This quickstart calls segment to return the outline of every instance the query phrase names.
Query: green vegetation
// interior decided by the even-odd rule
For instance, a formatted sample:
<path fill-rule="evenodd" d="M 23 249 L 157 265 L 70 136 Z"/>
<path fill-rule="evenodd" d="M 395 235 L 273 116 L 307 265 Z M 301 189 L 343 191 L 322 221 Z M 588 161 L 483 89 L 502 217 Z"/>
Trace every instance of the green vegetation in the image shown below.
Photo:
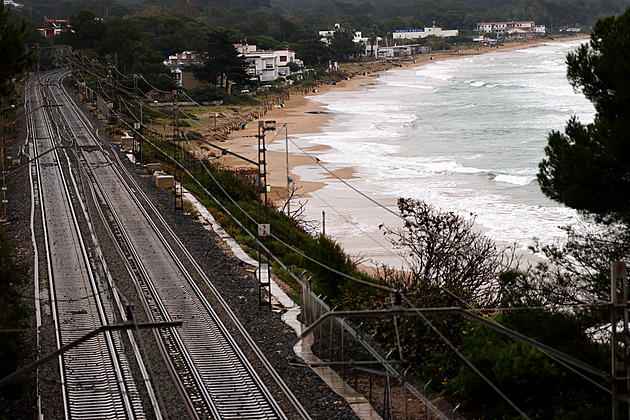
<path fill-rule="evenodd" d="M 21 332 L 10 332 L 10 330 L 18 330 L 26 327 L 25 322 L 28 313 L 26 307 L 22 304 L 18 288 L 26 276 L 26 265 L 20 261 L 15 251 L 10 235 L 5 231 L 4 227 L 0 227 L 0 379 L 13 372 L 19 367 L 25 354 Z M 7 402 L 19 397 L 23 389 L 20 380 L 12 386 L 0 388 L 0 418 L 4 418 L 9 415 Z"/>
<path fill-rule="evenodd" d="M 592 125 L 570 120 L 564 133 L 552 132 L 538 179 L 546 195 L 608 223 L 598 235 L 568 229 L 570 239 L 564 247 L 540 246 L 551 261 L 521 273 L 507 269 L 515 256 L 472 230 L 472 223 L 414 200 L 399 200 L 399 211 L 410 221 L 400 231 L 383 227 L 395 245 L 406 252 L 413 268 L 405 274 L 381 266 L 374 279 L 359 271 L 336 243 L 323 235 L 311 235 L 305 226 L 275 209 L 267 209 L 274 236 L 267 246 L 294 273 L 312 275 L 315 291 L 328 296 L 328 302 L 343 309 L 390 308 L 392 298 L 386 293 L 346 280 L 286 247 L 283 242 L 328 266 L 354 277 L 400 289 L 418 307 L 460 306 L 495 309 L 489 318 L 606 371 L 611 349 L 597 340 L 596 333 L 605 329 L 608 318 L 603 308 L 581 309 L 574 305 L 608 300 L 609 261 L 630 257 L 629 170 L 624 160 L 629 154 L 624 127 L 630 119 L 629 51 L 630 10 L 619 16 L 607 18 L 596 23 L 591 42 L 568 57 L 570 81 L 596 105 L 597 117 Z M 44 15 L 71 18 L 73 28 L 53 41 L 68 44 L 91 58 L 81 64 L 89 83 L 107 74 L 106 67 L 94 64 L 91 57 L 116 62 L 122 77 L 140 72 L 150 83 L 139 82 L 139 90 L 149 92 L 151 85 L 168 92 L 175 87 L 162 61 L 167 55 L 186 50 L 209 51 L 203 57 L 206 67 L 194 70 L 204 83 L 189 92 L 198 101 L 224 100 L 227 105 L 276 99 L 270 92 L 252 96 L 228 94 L 226 87 L 236 81 L 236 88 L 247 83 L 244 65 L 231 46 L 236 42 L 248 42 L 264 48 L 292 48 L 308 66 L 323 67 L 331 58 L 342 59 L 357 53 L 351 38 L 353 30 L 362 30 L 369 38 L 384 37 L 396 29 L 438 26 L 469 31 L 479 21 L 525 19 L 556 28 L 562 25 L 589 27 L 600 15 L 620 12 L 626 4 L 611 2 L 571 2 L 499 0 L 448 2 L 404 1 L 398 2 L 268 1 L 253 0 L 197 2 L 197 10 L 171 16 L 160 1 L 132 4 L 85 0 L 64 2 L 36 1 L 20 15 L 41 24 Z M 439 331 L 531 418 L 604 418 L 608 395 L 539 352 L 453 314 L 401 319 L 402 355 L 416 374 L 481 418 L 514 418 L 518 414 L 459 359 L 435 330 Z M 223 171 L 206 161 L 201 165 L 189 155 L 183 163 L 222 205 L 218 204 L 190 179 L 185 179 L 185 186 L 203 200 L 226 230 L 254 256 L 259 247 L 245 229 L 255 233 L 258 208 L 257 182 L 254 174 Z M 362 327 L 379 338 L 387 350 L 397 350 L 393 319 L 368 320 Z M 4 288 L 5 277 L 0 277 L 0 309 L 10 325 L 21 325 L 12 287 Z M 9 62 L 17 63 L 8 76 L 0 73 L 7 98 L 13 98 L 11 79 L 32 64 L 19 47 Z M 315 30 L 332 28 L 336 22 L 342 25 L 327 47 Z M 175 115 L 146 110 L 145 117 L 170 123 Z M 455 40 L 426 40 L 438 48 L 448 48 L 450 42 L 465 42 L 471 32 Z M 166 167 L 173 164 L 146 144 L 145 158 L 163 161 Z M 0 41 L 24 39 L 28 30 L 9 27 L 12 38 L 1 37 Z M 153 140 L 173 157 L 177 154 L 175 144 Z M 313 71 L 307 80 L 294 80 L 307 86 L 322 74 Z M 139 110 L 132 106 L 124 112 L 129 123 Z M 13 267 L 6 273 L 17 275 L 10 259 L 1 258 L 0 263 Z M 290 277 L 275 266 L 280 276 L 295 287 Z M 13 351 L 16 342 L 5 337 L 8 351 Z M 3 240 L 2 255 L 11 255 Z M 14 361 L 0 353 L 0 361 Z M 133 89 L 126 78 L 126 89 Z M 237 223 L 228 212 L 244 224 Z"/>
<path fill-rule="evenodd" d="M 287 247 L 283 243 L 288 244 L 300 252 L 334 269 L 358 278 L 369 280 L 368 276 L 360 272 L 334 241 L 322 235 L 312 236 L 292 218 L 272 207 L 265 207 L 266 217 L 272 228 L 272 234 L 279 239 L 270 238 L 267 245 L 272 253 L 292 271 L 302 273 L 305 269 L 308 275 L 312 275 L 315 289 L 318 293 L 324 294 L 334 301 L 342 296 L 346 291 L 355 289 L 351 281 L 342 279 L 336 274 L 305 258 Z M 190 178 L 184 178 L 185 187 L 199 197 L 203 204 L 210 209 L 215 218 L 237 242 L 249 249 L 251 254 L 256 255 L 258 248 L 256 241 L 243 228 L 256 235 L 259 206 L 256 180 L 256 175 L 251 173 L 237 173 L 220 169 L 206 161 L 200 166 L 192 156 L 187 155 L 183 165 L 190 169 L 194 176 L 214 198 L 208 196 L 202 188 Z M 167 170 L 173 170 L 172 163 L 160 152 L 148 146 L 145 152 L 147 159 L 162 161 Z M 158 147 L 174 157 L 179 153 L 173 144 L 155 140 Z M 281 268 L 275 264 L 276 270 Z M 241 226 L 234 218 L 241 222 Z"/>
<path fill-rule="evenodd" d="M 235 83 L 237 87 L 243 86 L 248 82 L 247 65 L 244 59 L 233 46 L 236 41 L 227 30 L 215 30 L 211 30 L 207 35 L 201 49 L 204 53 L 202 55 L 202 66 L 192 66 L 192 72 L 198 80 L 220 86 L 224 86 L 226 91 L 229 89 L 231 83 Z"/>
<path fill-rule="evenodd" d="M 629 2 L 623 0 L 589 1 L 578 0 L 559 2 L 551 0 L 490 0 L 476 1 L 468 0 L 433 2 L 426 0 L 408 0 L 393 2 L 382 0 L 365 1 L 303 0 L 280 0 L 260 1 L 246 0 L 196 1 L 194 10 L 179 7 L 178 2 L 156 1 L 137 2 L 133 1 L 118 2 L 114 1 L 78 0 L 71 1 L 34 0 L 27 3 L 28 8 L 51 18 L 66 18 L 83 10 L 92 10 L 98 18 L 165 15 L 169 13 L 186 15 L 213 27 L 228 27 L 238 29 L 245 37 L 260 36 L 269 36 L 280 42 L 297 42 L 304 37 L 294 36 L 302 30 L 315 31 L 329 29 L 336 23 L 350 22 L 354 28 L 367 34 L 375 23 L 380 29 L 380 37 L 396 29 L 420 28 L 432 25 L 433 21 L 444 28 L 473 30 L 478 21 L 533 20 L 550 28 L 578 25 L 588 29 L 600 17 L 622 12 Z"/>
<path fill-rule="evenodd" d="M 608 17 L 596 23 L 589 45 L 585 44 L 567 57 L 568 77 L 574 88 L 582 92 L 594 105 L 597 112 L 594 123 L 584 124 L 573 118 L 568 122 L 564 133 L 554 131 L 549 135 L 548 144 L 545 150 L 547 157 L 540 165 L 539 180 L 542 190 L 547 196 L 568 206 L 595 216 L 601 221 L 630 225 L 630 169 L 625 157 L 630 154 L 627 130 L 627 123 L 630 119 L 630 41 L 628 37 L 630 30 L 630 8 L 620 15 Z"/>
<path fill-rule="evenodd" d="M 11 20 L 9 11 L 4 9 L 4 5 L 0 3 L 0 50 L 2 51 L 3 63 L 0 67 L 0 115 L 6 111 L 6 107 L 17 103 L 18 84 L 16 82 L 33 63 L 33 57 L 26 51 L 24 40 L 26 33 L 26 27 L 24 23 L 20 26 L 14 25 Z"/>

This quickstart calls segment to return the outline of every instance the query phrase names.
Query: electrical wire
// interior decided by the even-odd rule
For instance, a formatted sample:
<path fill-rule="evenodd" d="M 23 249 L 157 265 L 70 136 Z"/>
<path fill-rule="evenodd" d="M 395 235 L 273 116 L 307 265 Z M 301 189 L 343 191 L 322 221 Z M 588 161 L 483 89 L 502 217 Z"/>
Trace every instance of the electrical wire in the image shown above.
<path fill-rule="evenodd" d="M 389 287 L 369 282 L 349 275 L 339 271 L 320 262 L 298 250 L 271 233 L 270 236 L 286 247 L 309 261 L 314 263 L 336 274 L 353 281 L 373 287 L 392 292 L 396 292 L 398 290 Z M 226 197 L 251 221 L 256 224 L 259 223 L 241 207 L 227 192 L 211 173 L 205 165 L 202 165 L 210 177 L 221 190 Z M 191 142 L 184 136 L 189 143 Z M 256 240 L 260 245 L 261 243 Z"/>
<path fill-rule="evenodd" d="M 216 203 L 251 237 L 285 270 L 300 284 L 302 284 L 301 280 L 296 276 L 273 254 L 244 226 L 240 221 L 208 191 L 191 173 L 178 162 L 150 140 L 141 134 L 140 134 L 146 141 L 172 161 L 190 176 L 204 191 Z M 525 418 L 529 417 L 524 413 L 460 352 L 422 313 L 416 311 L 437 335 L 470 367 L 520 414 Z M 397 290 L 383 286 L 378 285 L 358 279 L 336 271 L 294 249 L 292 249 L 304 257 L 317 264 L 349 279 L 361 283 L 374 287 L 378 287 L 384 290 L 400 293 L 404 300 L 412 307 L 413 306 L 409 299 Z M 211 174 L 205 165 L 202 165 L 209 174 L 213 180 L 233 203 L 236 204 L 214 177 Z M 274 238 L 287 247 L 293 248 L 273 235 Z M 248 217 L 253 220 L 239 205 L 236 206 Z M 349 187 L 363 195 L 358 190 L 351 186 Z M 191 145 L 189 139 L 185 136 L 186 141 Z M 333 173 L 325 169 L 334 176 Z M 370 199 L 372 201 L 378 205 L 378 203 Z M 302 151 L 304 150 L 298 146 Z"/>
<path fill-rule="evenodd" d="M 319 159 L 315 158 L 296 143 L 295 141 L 291 140 L 291 142 L 307 156 L 316 163 L 323 169 L 335 178 L 368 200 L 397 217 L 426 233 L 450 244 L 456 248 L 470 253 L 473 251 L 466 247 L 462 247 L 447 238 L 445 238 L 438 234 L 420 226 L 409 220 L 385 206 L 381 204 L 336 175 L 335 173 L 324 166 Z M 451 291 L 443 287 L 446 292 L 461 302 L 468 306 L 471 305 Z M 208 129 L 208 127 L 195 120 L 189 115 L 182 111 L 178 111 L 181 112 L 198 125 Z M 148 82 L 141 74 L 140 77 L 151 87 L 163 93 L 171 93 L 156 88 Z M 189 98 L 195 104 L 210 112 L 207 108 L 203 107 L 193 99 L 186 93 L 184 92 L 185 96 Z M 505 265 L 501 260 L 497 263 L 510 271 L 513 267 Z M 280 134 L 279 130 L 271 141 L 271 142 Z M 237 122 L 245 122 L 242 120 L 238 120 L 230 119 Z M 481 256 L 482 258 L 487 259 L 487 256 Z M 144 92 L 142 93 L 150 99 Z M 165 114 L 155 111 L 165 116 Z"/>

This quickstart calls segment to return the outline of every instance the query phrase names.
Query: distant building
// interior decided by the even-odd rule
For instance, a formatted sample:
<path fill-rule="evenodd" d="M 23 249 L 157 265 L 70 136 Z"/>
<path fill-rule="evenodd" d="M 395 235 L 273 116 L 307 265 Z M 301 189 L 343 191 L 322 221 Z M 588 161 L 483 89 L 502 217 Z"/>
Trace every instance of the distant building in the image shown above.
<path fill-rule="evenodd" d="M 23 7 L 24 5 L 11 0 L 3 0 L 3 4 L 6 6 L 19 7 Z"/>
<path fill-rule="evenodd" d="M 257 50 L 256 45 L 240 44 L 236 44 L 234 47 L 240 55 L 244 58 L 248 65 L 248 71 L 250 79 L 268 82 L 275 80 L 279 77 L 291 75 L 291 71 L 288 64 L 292 62 L 302 67 L 302 61 L 295 58 L 295 53 L 290 50 Z M 199 81 L 193 76 L 191 72 L 185 70 L 187 66 L 196 65 L 203 65 L 202 59 L 200 54 L 192 51 L 184 51 L 184 52 L 172 55 L 162 63 L 170 69 L 174 80 L 177 85 L 186 89 L 192 88 L 198 85 Z"/>
<path fill-rule="evenodd" d="M 423 53 L 427 53 L 431 51 L 429 47 L 418 45 L 420 44 L 410 44 L 408 45 L 380 46 L 378 58 L 396 58 L 409 56 Z"/>
<path fill-rule="evenodd" d="M 185 66 L 196 65 L 201 65 L 202 63 L 201 59 L 196 52 L 188 51 L 184 51 L 184 52 L 171 55 L 162 63 L 169 68 L 177 86 L 187 89 L 193 88 L 199 84 L 199 81 L 193 76 L 191 72 L 185 71 Z"/>
<path fill-rule="evenodd" d="M 335 32 L 341 28 L 340 24 L 336 23 L 333 30 L 325 30 L 319 31 L 319 36 L 321 37 L 321 41 L 329 45 L 330 45 L 332 37 L 333 37 Z M 353 42 L 358 43 L 367 38 L 362 38 L 362 31 L 354 31 L 353 36 Z"/>
<path fill-rule="evenodd" d="M 425 38 L 429 36 L 446 37 L 452 37 L 458 35 L 458 30 L 445 30 L 439 27 L 435 27 L 435 22 L 432 27 L 426 27 L 423 29 L 414 29 L 398 30 L 394 30 L 393 35 L 393 40 L 400 39 L 407 39 L 412 40 Z"/>
<path fill-rule="evenodd" d="M 289 63 L 294 63 L 302 67 L 302 61 L 295 59 L 295 52 L 287 49 L 283 50 L 258 50 L 256 45 L 238 44 L 234 46 L 248 64 L 248 72 L 251 79 L 265 82 L 275 80 L 279 77 L 285 77 L 291 74 Z"/>
<path fill-rule="evenodd" d="M 46 37 L 50 37 L 55 35 L 59 35 L 63 31 L 64 27 L 68 27 L 71 21 L 64 19 L 46 19 L 46 23 L 47 22 L 53 25 L 51 27 L 43 28 L 39 28 L 40 33 Z"/>
<path fill-rule="evenodd" d="M 492 45 L 497 43 L 498 41 L 495 39 L 484 37 L 473 38 L 473 42 L 476 42 L 485 45 Z"/>
<path fill-rule="evenodd" d="M 370 37 L 364 37 L 361 31 L 354 31 L 353 36 L 353 42 L 357 44 L 361 44 L 364 48 L 364 56 L 371 56 L 373 51 L 375 57 L 379 55 L 378 53 L 382 39 L 381 37 L 376 37 L 375 40 L 374 45 L 370 45 Z M 340 24 L 336 23 L 333 30 L 328 30 L 318 31 L 321 38 L 321 41 L 328 45 L 330 45 L 332 37 L 334 36 L 335 31 L 341 28 Z"/>
<path fill-rule="evenodd" d="M 493 32 L 498 34 L 500 36 L 506 37 L 527 38 L 535 36 L 540 36 L 546 34 L 546 27 L 543 25 L 535 25 L 535 21 L 512 21 L 508 22 L 487 22 L 477 23 L 477 31 L 485 33 L 489 33 Z"/>

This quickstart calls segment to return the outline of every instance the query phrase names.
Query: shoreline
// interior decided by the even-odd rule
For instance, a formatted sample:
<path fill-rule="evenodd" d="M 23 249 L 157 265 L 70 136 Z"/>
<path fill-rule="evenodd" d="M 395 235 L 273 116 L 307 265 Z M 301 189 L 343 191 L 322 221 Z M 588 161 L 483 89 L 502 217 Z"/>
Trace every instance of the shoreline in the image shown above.
<path fill-rule="evenodd" d="M 316 97 L 329 92 L 351 92 L 367 88 L 381 77 L 383 73 L 358 75 L 347 80 L 343 80 L 334 85 L 324 85 L 317 88 L 317 92 L 303 96 L 294 94 L 286 103 L 284 108 L 275 108 L 269 111 L 264 119 L 276 121 L 276 132 L 270 131 L 266 133 L 266 142 L 267 146 L 285 141 L 284 124 L 288 129 L 288 136 L 323 133 L 335 117 L 335 114 L 327 113 L 323 102 L 318 101 Z M 414 57 L 413 61 L 405 61 L 386 70 L 386 72 L 420 67 L 430 62 L 461 58 L 500 51 L 508 51 L 528 48 L 547 43 L 590 38 L 585 35 L 577 35 L 556 40 L 541 39 L 510 43 L 493 47 L 488 46 L 465 50 L 441 52 Z M 257 145 L 255 136 L 258 128 L 257 121 L 252 121 L 246 129 L 231 133 L 222 145 L 234 152 L 253 160 L 257 159 L 256 150 Z M 272 190 L 286 190 L 286 177 L 287 173 L 285 152 L 267 150 L 268 180 Z M 315 165 L 314 160 L 301 153 L 289 151 L 289 170 L 292 174 L 296 168 L 306 165 Z M 301 194 L 309 194 L 324 187 L 326 182 L 315 182 L 302 179 L 293 174 L 294 181 L 302 187 Z M 241 160 L 229 155 L 216 160 L 225 167 L 233 169 L 241 169 L 249 166 Z M 356 169 L 349 166 L 334 171 L 340 178 L 347 179 L 356 178 Z M 306 152 L 314 154 L 319 151 L 328 150 L 329 146 L 313 146 L 305 148 Z"/>
<path fill-rule="evenodd" d="M 315 94 L 295 95 L 285 103 L 286 107 L 271 109 L 264 120 L 275 120 L 279 131 L 266 131 L 268 182 L 271 186 L 270 199 L 281 208 L 287 195 L 287 157 L 285 153 L 285 132 L 281 129 L 287 124 L 289 136 L 325 133 L 337 115 L 326 112 L 326 104 L 318 100 L 319 95 L 329 92 L 352 92 L 370 88 L 384 74 L 359 75 L 339 82 L 335 85 L 320 86 Z M 345 219 L 345 223 L 354 225 L 360 230 L 361 221 L 364 217 L 363 198 L 349 198 L 346 189 L 328 173 L 321 176 L 322 170 L 312 158 L 297 150 L 295 145 L 289 143 L 289 174 L 300 187 L 298 201 L 313 199 L 308 216 L 321 226 L 318 203 L 324 201 L 317 193 L 327 187 L 326 200 L 340 207 L 352 208 L 352 212 L 340 213 L 326 208 L 327 218 Z M 401 259 L 388 241 L 380 233 L 372 237 L 366 234 L 368 238 L 342 234 L 331 238 L 339 242 L 343 240 L 342 247 L 353 261 L 365 262 L 367 254 L 373 266 L 382 263 L 401 266 Z M 498 47 L 482 47 L 478 49 L 421 56 L 385 71 L 420 67 L 432 61 L 461 58 L 493 52 L 523 49 L 543 44 L 588 38 L 584 36 L 574 36 L 556 40 L 537 40 L 530 42 L 508 44 Z M 256 160 L 256 138 L 258 123 L 254 122 L 245 130 L 234 132 L 224 144 L 232 151 Z M 321 163 L 342 180 L 359 179 L 359 171 L 363 169 L 351 166 L 330 165 L 323 156 Z M 242 162 L 233 157 L 225 156 L 220 161 L 224 166 L 235 169 L 245 167 Z M 302 146 L 307 154 L 316 155 L 330 149 L 330 146 Z M 379 196 L 378 202 L 389 209 L 396 210 L 396 198 Z M 391 226 L 400 220 L 387 213 L 379 222 Z M 317 181 L 312 181 L 314 171 L 319 174 Z M 523 257 L 529 260 L 537 258 L 532 255 Z M 295 196 L 291 204 L 297 206 Z"/>

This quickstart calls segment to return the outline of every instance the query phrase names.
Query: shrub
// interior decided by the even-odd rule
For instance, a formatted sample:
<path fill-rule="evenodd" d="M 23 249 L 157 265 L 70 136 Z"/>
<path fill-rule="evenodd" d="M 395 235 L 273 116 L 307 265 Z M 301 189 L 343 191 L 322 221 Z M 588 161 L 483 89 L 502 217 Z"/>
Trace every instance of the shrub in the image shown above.
<path fill-rule="evenodd" d="M 218 87 L 208 83 L 202 83 L 196 87 L 191 89 L 187 92 L 190 97 L 194 100 L 198 102 L 213 101 L 218 100 L 222 100 L 227 96 L 224 90 Z"/>

